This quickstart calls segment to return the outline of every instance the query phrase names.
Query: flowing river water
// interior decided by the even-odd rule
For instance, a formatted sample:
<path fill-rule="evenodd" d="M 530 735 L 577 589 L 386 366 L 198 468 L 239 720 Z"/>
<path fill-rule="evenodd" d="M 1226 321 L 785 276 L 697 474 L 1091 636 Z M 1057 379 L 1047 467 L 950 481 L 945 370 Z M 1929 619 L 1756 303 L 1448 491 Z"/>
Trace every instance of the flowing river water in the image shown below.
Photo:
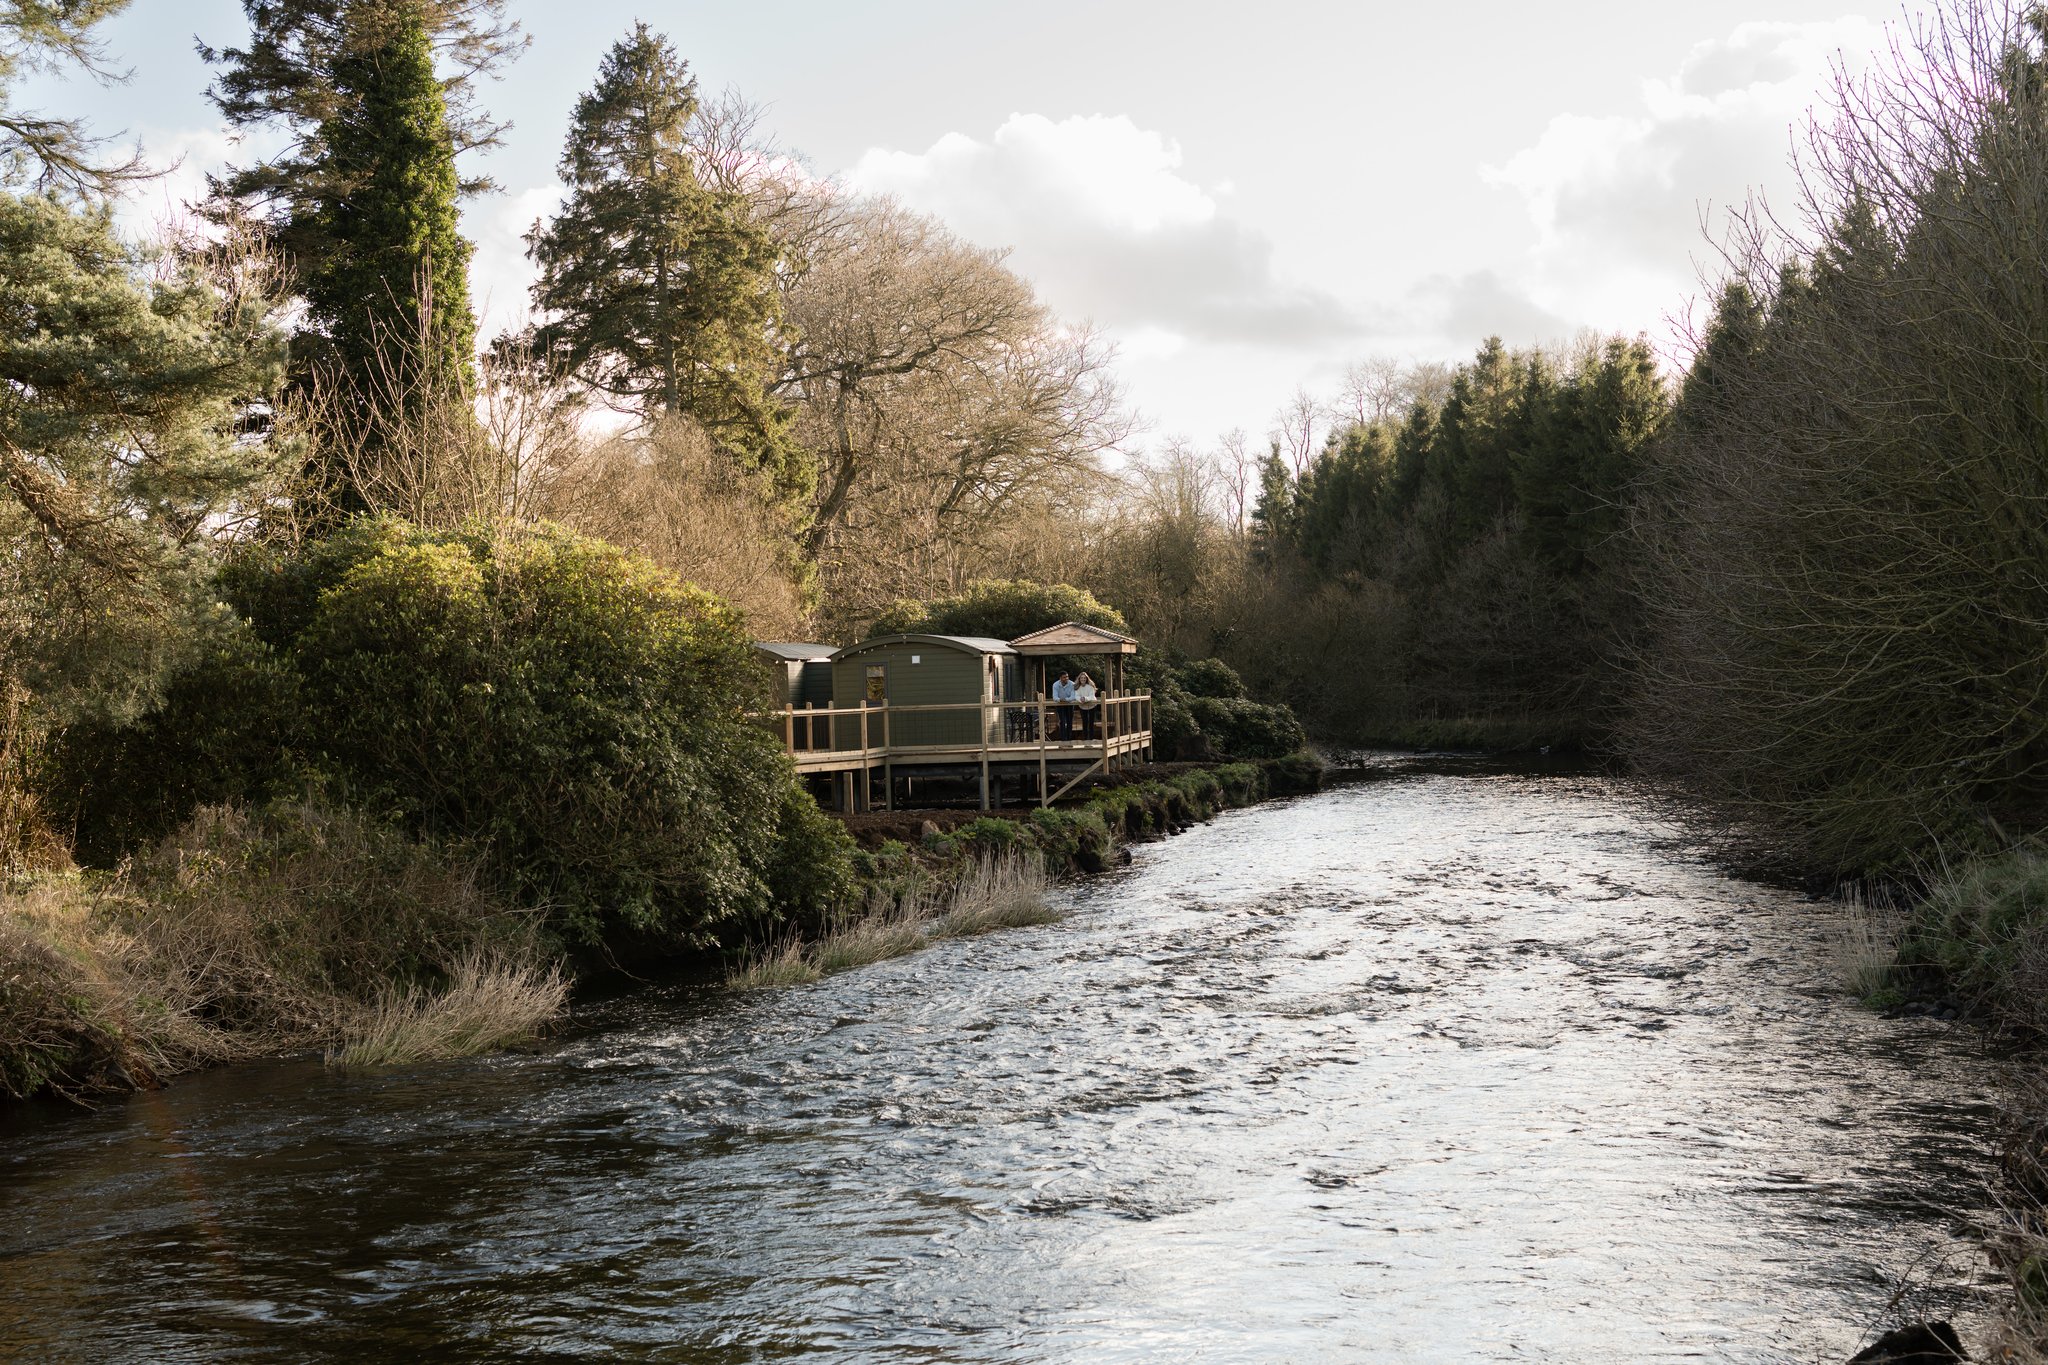
<path fill-rule="evenodd" d="M 1061 923 L 958 942 L 801 988 L 744 995 L 697 983 L 647 989 L 594 1008 L 578 1031 L 534 1052 L 346 1077 L 305 1062 L 219 1071 L 88 1114 L 28 1114 L 0 1129 L 0 1357 L 56 1361 L 637 1359 L 723 1361 L 1838 1361 L 1899 1312 L 1969 1317 L 1984 1277 L 1967 1222 L 1988 1202 L 1989 1067 L 1967 1030 L 1873 1015 L 1840 996 L 1826 947 L 1831 911 L 1794 893 L 1733 879 L 1688 855 L 1609 778 L 1470 763 L 1385 760 L 1367 781 L 1223 816 L 1061 896 L 1074 913 Z"/>

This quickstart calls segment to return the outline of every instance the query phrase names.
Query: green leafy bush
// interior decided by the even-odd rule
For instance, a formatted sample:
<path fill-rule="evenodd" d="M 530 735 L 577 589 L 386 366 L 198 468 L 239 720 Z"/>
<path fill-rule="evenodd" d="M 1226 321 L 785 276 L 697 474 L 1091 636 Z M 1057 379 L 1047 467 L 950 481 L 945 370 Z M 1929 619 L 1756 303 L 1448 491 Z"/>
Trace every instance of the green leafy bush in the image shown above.
<path fill-rule="evenodd" d="M 1289 707 L 1280 705 L 1197 696 L 1190 703 L 1189 710 L 1212 749 L 1223 756 L 1240 759 L 1277 759 L 1307 747 L 1307 735 Z"/>
<path fill-rule="evenodd" d="M 152 711 L 125 723 L 98 716 L 67 727 L 52 746 L 46 783 L 58 816 L 72 827 L 74 856 L 89 866 L 109 867 L 130 851 L 162 839 L 203 805 L 284 793 L 298 785 L 302 714 L 297 674 L 238 617 L 223 610 L 206 628 L 196 654 L 166 682 L 162 701 Z"/>
<path fill-rule="evenodd" d="M 547 907 L 570 937 L 593 942 L 624 931 L 688 944 L 713 942 L 722 923 L 812 911 L 841 892 L 851 877 L 850 840 L 808 803 L 774 737 L 745 718 L 758 686 L 749 641 L 736 614 L 642 558 L 553 527 L 499 534 L 438 535 L 386 526 L 366 527 L 325 557 L 337 580 L 320 588 L 309 619 L 290 644 L 322 759 L 359 798 L 424 832 L 472 840 L 493 851 L 522 900 Z"/>
<path fill-rule="evenodd" d="M 1245 684 L 1239 674 L 1227 664 L 1218 659 L 1211 658 L 1191 662 L 1177 670 L 1179 684 L 1190 696 L 1223 699 L 1244 699 L 1247 695 Z"/>
<path fill-rule="evenodd" d="M 867 638 L 906 633 L 928 633 L 978 636 L 1008 640 L 1070 620 L 1126 634 L 1129 628 L 1121 614 L 1083 589 L 1064 583 L 1044 584 L 1022 580 L 976 580 L 958 595 L 926 602 L 903 599 L 886 610 L 871 624 Z"/>

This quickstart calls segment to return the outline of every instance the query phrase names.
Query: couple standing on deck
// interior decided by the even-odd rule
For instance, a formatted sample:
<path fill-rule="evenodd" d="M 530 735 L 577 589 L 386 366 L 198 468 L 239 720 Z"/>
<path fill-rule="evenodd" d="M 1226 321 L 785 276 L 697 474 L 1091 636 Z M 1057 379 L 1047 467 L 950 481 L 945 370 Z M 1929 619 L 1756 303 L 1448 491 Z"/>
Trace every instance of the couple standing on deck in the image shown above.
<path fill-rule="evenodd" d="M 1098 689 L 1087 671 L 1080 672 L 1078 679 L 1073 679 L 1063 670 L 1051 688 L 1051 698 L 1057 705 L 1058 739 L 1065 740 L 1074 738 L 1074 721 L 1076 710 L 1080 713 L 1082 739 L 1094 739 L 1096 709 L 1098 704 Z"/>

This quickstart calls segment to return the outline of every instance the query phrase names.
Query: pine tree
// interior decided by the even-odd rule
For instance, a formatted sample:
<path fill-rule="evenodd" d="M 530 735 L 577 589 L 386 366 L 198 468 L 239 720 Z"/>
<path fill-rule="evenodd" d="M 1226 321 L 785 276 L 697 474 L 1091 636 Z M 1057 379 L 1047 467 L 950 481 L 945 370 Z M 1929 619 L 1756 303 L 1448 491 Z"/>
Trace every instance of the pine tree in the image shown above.
<path fill-rule="evenodd" d="M 1290 543 L 1294 528 L 1295 488 L 1288 466 L 1275 440 L 1260 467 L 1259 493 L 1252 516 L 1253 552 L 1262 563 L 1274 563 Z"/>
<path fill-rule="evenodd" d="M 82 214 L 44 197 L 0 198 L 0 388 L 11 397 L 0 409 L 0 709 L 25 686 L 53 713 L 130 710 L 142 703 L 189 620 L 209 537 L 262 497 L 271 455 L 261 443 L 238 438 L 250 405 L 273 393 L 282 373 L 283 345 L 264 295 L 227 289 L 194 263 L 145 254 L 118 241 L 104 210 Z"/>
<path fill-rule="evenodd" d="M 225 69 L 210 95 L 232 127 L 284 126 L 294 137 L 281 154 L 213 181 L 215 217 L 251 224 L 287 259 L 307 306 L 307 325 L 294 342 L 294 373 L 327 392 L 338 422 L 358 446 L 411 417 L 404 408 L 465 388 L 472 377 L 475 325 L 466 281 L 471 246 L 458 233 L 457 199 L 488 184 L 460 180 L 454 162 L 459 151 L 492 145 L 502 130 L 476 112 L 469 93 L 475 77 L 507 60 L 520 46 L 515 28 L 501 19 L 504 0 L 243 0 L 253 31 L 247 48 L 200 51 Z M 316 470 L 339 510 L 359 510 L 366 499 L 334 440 Z M 455 70 L 445 80 L 437 71 L 437 58 Z"/>
<path fill-rule="evenodd" d="M 0 7 L 0 178 L 11 184 L 28 182 L 45 193 L 66 193 L 94 201 L 147 174 L 138 158 L 110 162 L 99 156 L 100 140 L 89 134 L 81 120 L 51 118 L 13 107 L 6 97 L 23 69 L 70 63 L 103 82 L 120 79 L 101 65 L 101 50 L 91 30 L 128 7 L 129 0 L 14 0 Z"/>
<path fill-rule="evenodd" d="M 697 420 L 742 466 L 766 473 L 792 501 L 809 493 L 809 471 L 785 433 L 786 414 L 767 392 L 781 361 L 774 339 L 781 312 L 775 277 L 778 253 L 770 236 L 751 222 L 742 197 L 706 186 L 697 175 L 689 128 L 698 106 L 694 80 L 665 39 L 638 23 L 605 57 L 596 85 L 577 105 L 559 169 L 571 192 L 560 214 L 528 235 L 529 253 L 540 270 L 532 300 L 547 319 L 533 334 L 534 349 L 608 397 L 649 417 L 682 414 Z"/>
<path fill-rule="evenodd" d="M 319 132 L 328 177 L 347 191 L 317 205 L 318 231 L 334 248 L 318 260 L 302 263 L 303 285 L 312 316 L 322 324 L 324 343 L 311 351 L 348 393 L 383 394 L 401 377 L 406 391 L 467 382 L 472 375 L 475 329 L 466 283 L 471 246 L 459 233 L 454 153 L 422 15 L 416 4 L 362 5 L 351 16 L 352 38 L 336 56 L 334 85 L 348 94 Z"/>

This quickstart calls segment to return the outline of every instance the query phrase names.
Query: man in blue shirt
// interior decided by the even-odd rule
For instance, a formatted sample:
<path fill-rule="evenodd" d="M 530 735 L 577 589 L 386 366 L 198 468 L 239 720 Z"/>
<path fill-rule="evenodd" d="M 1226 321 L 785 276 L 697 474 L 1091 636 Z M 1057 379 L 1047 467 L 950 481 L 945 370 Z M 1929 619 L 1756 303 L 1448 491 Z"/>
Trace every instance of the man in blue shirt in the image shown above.
<path fill-rule="evenodd" d="M 1061 741 L 1069 740 L 1072 734 L 1073 704 L 1076 699 L 1076 687 L 1068 672 L 1063 671 L 1053 685 L 1051 691 L 1052 700 L 1057 703 L 1056 710 L 1058 737 Z"/>

